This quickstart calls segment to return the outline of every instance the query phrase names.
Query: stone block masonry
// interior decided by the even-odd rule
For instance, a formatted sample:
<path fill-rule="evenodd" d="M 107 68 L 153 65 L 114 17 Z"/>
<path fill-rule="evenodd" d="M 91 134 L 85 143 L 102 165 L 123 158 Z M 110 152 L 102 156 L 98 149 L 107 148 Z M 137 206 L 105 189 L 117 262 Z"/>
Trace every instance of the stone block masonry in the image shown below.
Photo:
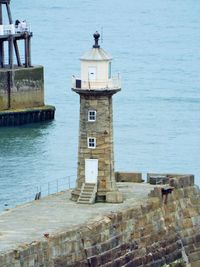
<path fill-rule="evenodd" d="M 95 183 L 97 183 L 97 187 L 96 202 L 107 202 L 105 201 L 113 202 L 118 200 L 121 202 L 119 194 L 116 185 L 114 169 L 113 135 L 113 121 L 112 96 L 117 90 L 80 90 L 72 89 L 80 95 L 80 116 L 79 139 L 78 166 L 76 186 L 72 193 L 72 200 L 77 201 L 83 184 L 89 179 L 90 180 L 89 176 L 93 177 Z M 86 170 L 86 160 L 96 160 L 97 164 L 97 177 L 91 176 L 93 175 Z M 88 118 L 88 113 L 90 110 L 96 113 L 94 121 L 90 121 Z M 92 148 L 88 144 L 89 139 L 95 140 L 95 144 Z M 116 195 L 113 193 L 108 196 L 107 192 L 116 192 Z"/>
<path fill-rule="evenodd" d="M 68 205 L 64 203 L 66 216 L 71 224 L 71 228 L 62 226 L 59 231 L 50 232 L 42 237 L 39 238 L 33 237 L 26 243 L 17 244 L 15 248 L 9 249 L 9 245 L 0 253 L 0 267 L 77 267 L 87 266 L 91 267 L 102 266 L 108 267 L 125 266 L 147 266 L 145 267 L 162 266 L 165 264 L 169 264 L 179 259 L 183 259 L 193 266 L 200 266 L 200 193 L 199 188 L 195 186 L 191 177 L 185 177 L 185 182 L 181 179 L 174 177 L 171 183 L 175 183 L 176 185 L 168 197 L 168 201 L 164 202 L 162 196 L 162 186 L 151 186 L 147 184 L 124 183 L 118 184 L 121 191 L 126 195 L 129 191 L 129 196 L 124 203 L 112 205 L 99 203 L 92 206 L 87 205 L 82 207 L 82 214 L 78 215 L 75 210 L 81 206 L 69 201 L 71 212 L 67 209 Z M 82 224 L 75 225 L 69 220 L 73 214 L 76 218 L 76 222 L 80 221 L 79 218 L 87 213 L 91 215 L 92 210 L 100 213 L 95 217 L 91 217 L 86 220 L 81 219 Z M 0 248 L 3 241 L 8 243 L 10 239 L 4 240 L 3 235 L 10 235 L 9 231 L 3 232 L 2 224 L 6 215 L 0 215 Z M 51 220 L 47 222 L 43 220 L 39 202 L 37 202 L 38 214 L 35 219 L 40 220 L 40 226 L 45 223 L 47 230 Z M 46 211 L 51 209 L 53 205 L 45 207 L 45 203 L 40 202 Z M 52 214 L 55 221 L 58 215 Z M 150 195 L 146 197 L 147 188 Z M 11 220 L 12 211 L 9 215 Z M 16 212 L 15 217 L 19 220 Z M 12 231 L 16 230 L 12 226 Z M 100 212 L 104 209 L 103 213 Z"/>
<path fill-rule="evenodd" d="M 54 119 L 55 108 L 52 106 L 45 106 L 44 101 L 44 75 L 42 66 L 33 66 L 35 67 L 23 68 L 16 68 L 11 70 L 4 68 L 0 70 L 0 126 L 13 126 L 42 121 Z"/>
<path fill-rule="evenodd" d="M 112 136 L 113 136 L 112 113 L 112 98 L 108 96 L 102 95 L 98 96 L 85 95 L 81 95 L 80 102 L 81 100 L 80 113 L 80 129 L 79 152 L 80 150 L 78 161 L 78 189 L 85 181 L 85 159 L 90 158 L 94 158 L 98 159 L 99 163 L 99 170 L 98 174 L 99 184 L 99 191 L 106 191 L 105 187 L 109 189 L 112 185 L 108 184 L 112 179 L 114 184 L 114 164 L 113 145 L 113 141 Z M 88 119 L 87 112 L 90 109 L 94 109 L 97 113 L 97 121 L 94 127 L 94 123 L 88 123 Z M 95 149 L 88 148 L 87 143 L 87 138 L 92 136 L 96 138 L 97 142 Z M 106 182 L 105 186 L 103 186 L 103 182 Z"/>
<path fill-rule="evenodd" d="M 43 68 L 41 65 L 36 67 L 24 68 L 17 68 L 12 70 L 6 69 L 1 69 L 0 72 L 0 110 L 17 109 L 36 107 L 44 106 L 44 91 Z"/>
<path fill-rule="evenodd" d="M 115 172 L 115 178 L 117 182 L 133 182 L 137 183 L 144 182 L 144 180 L 142 178 L 142 173 L 132 172 Z"/>

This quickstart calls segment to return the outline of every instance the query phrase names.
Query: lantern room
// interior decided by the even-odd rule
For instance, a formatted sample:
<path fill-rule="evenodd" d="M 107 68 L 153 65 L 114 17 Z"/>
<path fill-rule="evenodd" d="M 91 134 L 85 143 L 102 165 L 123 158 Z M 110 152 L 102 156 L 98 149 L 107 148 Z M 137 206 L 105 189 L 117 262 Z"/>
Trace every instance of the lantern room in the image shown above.
<path fill-rule="evenodd" d="M 100 47 L 99 42 L 100 35 L 97 31 L 93 36 L 95 42 L 92 48 L 88 51 L 84 53 L 80 59 L 81 63 L 81 77 L 77 78 L 73 76 L 73 83 L 72 88 L 89 89 L 89 90 L 98 89 L 105 89 L 107 88 L 112 89 L 116 89 L 121 88 L 120 79 L 119 74 L 115 76 L 112 76 L 112 65 L 111 67 L 112 61 L 112 57 L 104 50 Z"/>

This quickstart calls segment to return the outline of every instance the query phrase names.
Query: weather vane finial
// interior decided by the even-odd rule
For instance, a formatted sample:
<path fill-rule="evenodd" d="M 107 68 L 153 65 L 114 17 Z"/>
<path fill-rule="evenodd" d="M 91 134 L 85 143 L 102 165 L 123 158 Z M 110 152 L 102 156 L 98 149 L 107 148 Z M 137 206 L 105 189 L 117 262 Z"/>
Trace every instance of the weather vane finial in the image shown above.
<path fill-rule="evenodd" d="M 100 36 L 100 35 L 97 30 L 93 35 L 95 41 L 95 45 L 94 43 L 93 48 L 100 48 L 100 45 L 98 44 Z"/>

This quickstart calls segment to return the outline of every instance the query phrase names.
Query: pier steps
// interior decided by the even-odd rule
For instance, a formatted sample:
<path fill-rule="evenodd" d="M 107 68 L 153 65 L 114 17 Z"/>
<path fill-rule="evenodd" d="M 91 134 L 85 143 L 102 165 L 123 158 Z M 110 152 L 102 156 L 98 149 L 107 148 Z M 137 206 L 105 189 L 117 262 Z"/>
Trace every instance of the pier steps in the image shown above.
<path fill-rule="evenodd" d="M 97 189 L 97 184 L 93 183 L 84 183 L 82 186 L 80 195 L 78 199 L 77 203 L 84 204 L 93 204 L 95 201 Z"/>

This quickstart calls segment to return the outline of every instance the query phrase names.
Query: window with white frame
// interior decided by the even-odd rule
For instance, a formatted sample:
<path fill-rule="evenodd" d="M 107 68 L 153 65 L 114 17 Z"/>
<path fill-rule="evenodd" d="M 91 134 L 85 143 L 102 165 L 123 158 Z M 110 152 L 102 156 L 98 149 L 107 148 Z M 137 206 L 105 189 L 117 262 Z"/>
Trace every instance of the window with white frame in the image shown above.
<path fill-rule="evenodd" d="M 92 149 L 96 148 L 96 138 L 92 137 L 88 137 L 88 148 L 92 148 Z"/>
<path fill-rule="evenodd" d="M 88 113 L 88 120 L 89 122 L 93 122 L 96 121 L 96 111 L 94 110 L 89 110 Z"/>

